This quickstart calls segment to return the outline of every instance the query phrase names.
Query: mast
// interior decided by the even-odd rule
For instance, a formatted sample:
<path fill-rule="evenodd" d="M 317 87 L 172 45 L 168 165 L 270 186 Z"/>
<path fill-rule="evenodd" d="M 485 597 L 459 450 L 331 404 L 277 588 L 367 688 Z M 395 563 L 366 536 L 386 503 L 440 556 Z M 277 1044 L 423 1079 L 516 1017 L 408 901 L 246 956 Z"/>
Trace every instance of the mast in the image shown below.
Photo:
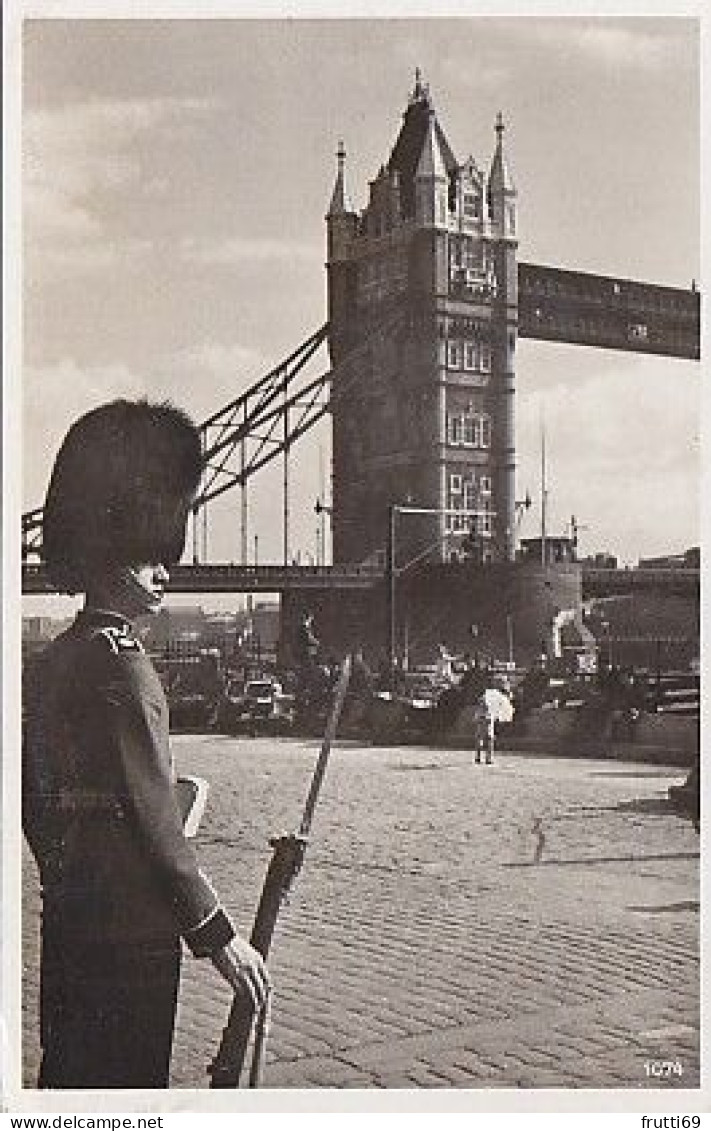
<path fill-rule="evenodd" d="M 317 564 L 322 565 L 326 565 L 326 530 L 325 523 L 326 505 L 323 444 L 319 443 L 318 452 L 319 492 L 319 498 L 322 504 L 319 514 L 319 526 L 320 556 L 317 554 Z"/>
<path fill-rule="evenodd" d="M 547 565 L 547 493 L 546 470 L 546 439 L 544 418 L 542 412 L 541 417 L 541 562 L 544 567 Z"/>

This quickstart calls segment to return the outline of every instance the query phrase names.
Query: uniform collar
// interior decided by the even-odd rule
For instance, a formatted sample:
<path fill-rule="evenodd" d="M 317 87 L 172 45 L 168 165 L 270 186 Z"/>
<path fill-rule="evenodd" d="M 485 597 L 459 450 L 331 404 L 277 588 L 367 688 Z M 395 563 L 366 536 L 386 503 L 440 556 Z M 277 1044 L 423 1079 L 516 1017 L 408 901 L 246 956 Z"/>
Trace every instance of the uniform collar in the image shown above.
<path fill-rule="evenodd" d="M 111 610 L 93 607 L 81 609 L 76 618 L 77 624 L 93 627 L 112 627 L 126 633 L 131 633 L 133 625 L 123 614 Z"/>

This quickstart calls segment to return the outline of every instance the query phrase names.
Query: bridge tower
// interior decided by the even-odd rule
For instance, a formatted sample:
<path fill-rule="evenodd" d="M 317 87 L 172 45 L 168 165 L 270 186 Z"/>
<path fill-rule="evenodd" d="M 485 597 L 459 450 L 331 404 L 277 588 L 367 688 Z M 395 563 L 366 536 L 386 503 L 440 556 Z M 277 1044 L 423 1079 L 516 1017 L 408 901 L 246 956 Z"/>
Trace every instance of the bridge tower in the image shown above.
<path fill-rule="evenodd" d="M 339 146 L 337 176 L 327 217 L 329 345 L 334 372 L 332 391 L 333 445 L 333 542 L 335 562 L 358 562 L 385 548 L 389 505 L 407 503 L 437 510 L 462 511 L 461 515 L 409 516 L 398 533 L 399 552 L 426 553 L 432 560 L 447 560 L 464 545 L 480 560 L 514 560 L 515 499 L 514 376 L 517 319 L 516 192 L 505 158 L 503 120 L 498 115 L 494 153 L 487 177 L 473 157 L 457 161 L 440 124 L 429 89 L 418 73 L 391 156 L 369 185 L 368 203 L 361 213 L 354 210 L 346 192 L 344 146 Z"/>

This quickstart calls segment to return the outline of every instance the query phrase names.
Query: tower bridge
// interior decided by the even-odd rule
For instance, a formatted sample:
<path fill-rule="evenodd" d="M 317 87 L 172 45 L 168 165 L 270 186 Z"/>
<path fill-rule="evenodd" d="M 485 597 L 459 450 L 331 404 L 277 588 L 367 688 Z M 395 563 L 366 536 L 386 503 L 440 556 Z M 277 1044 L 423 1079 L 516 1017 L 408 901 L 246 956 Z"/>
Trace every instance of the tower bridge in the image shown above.
<path fill-rule="evenodd" d="M 300 593 L 362 591 L 371 590 L 383 584 L 386 574 L 385 567 L 374 565 L 245 565 L 221 563 L 178 564 L 172 568 L 167 588 L 170 593 L 226 594 L 233 593 Z M 582 592 L 585 598 L 651 593 L 681 596 L 698 600 L 700 584 L 699 568 L 603 568 L 585 564 L 581 566 Z M 36 595 L 49 594 L 53 591 L 41 564 L 26 564 L 23 570 L 23 592 Z"/>
<path fill-rule="evenodd" d="M 346 152 L 339 145 L 336 177 L 326 218 L 328 321 L 244 393 L 211 415 L 200 427 L 207 469 L 194 510 L 192 564 L 174 570 L 171 589 L 184 592 L 279 592 L 286 595 L 367 591 L 382 582 L 382 569 L 357 563 L 377 560 L 387 543 L 388 512 L 406 500 L 415 500 L 423 512 L 401 529 L 394 569 L 426 551 L 428 560 L 445 566 L 467 531 L 472 558 L 480 564 L 516 566 L 515 431 L 515 355 L 519 337 L 696 360 L 700 357 L 700 295 L 695 285 L 685 290 L 645 282 L 517 261 L 518 238 L 517 191 L 508 167 L 502 116 L 496 119 L 494 149 L 487 173 L 473 156 L 458 161 L 447 139 L 429 91 L 418 74 L 393 150 L 370 185 L 365 208 L 353 208 L 346 183 Z M 296 441 L 327 414 L 332 418 L 333 568 L 289 566 L 289 460 Z M 283 559 L 281 565 L 247 566 L 250 482 L 260 469 L 276 459 L 283 463 Z M 632 587 L 698 594 L 698 571 L 584 570 L 581 578 L 586 593 L 629 592 Z M 241 491 L 241 565 L 207 564 L 208 503 L 237 486 Z M 42 511 L 38 508 L 23 515 L 23 592 L 47 592 L 40 565 Z"/>

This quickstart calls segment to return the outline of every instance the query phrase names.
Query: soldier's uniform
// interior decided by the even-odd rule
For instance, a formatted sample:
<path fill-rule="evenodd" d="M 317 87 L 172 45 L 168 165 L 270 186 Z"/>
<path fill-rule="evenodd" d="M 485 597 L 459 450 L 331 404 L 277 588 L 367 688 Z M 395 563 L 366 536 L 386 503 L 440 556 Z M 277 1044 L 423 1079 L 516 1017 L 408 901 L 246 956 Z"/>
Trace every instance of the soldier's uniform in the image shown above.
<path fill-rule="evenodd" d="M 59 1088 L 167 1087 L 182 938 L 196 956 L 216 954 L 234 937 L 233 929 L 183 833 L 169 748 L 168 706 L 157 673 L 123 615 L 89 607 L 41 655 L 26 676 L 23 757 L 23 826 L 39 868 L 42 891 L 41 1037 L 43 1049 L 39 1086 Z M 90 593 L 93 582 L 121 564 L 177 561 L 183 546 L 187 509 L 200 474 L 200 443 L 194 426 L 171 407 L 116 402 L 86 415 L 70 431 L 56 460 L 45 507 L 44 550 L 48 572 L 59 590 Z"/>
<path fill-rule="evenodd" d="M 174 772 L 168 745 L 168 708 L 159 678 L 127 622 L 117 615 L 91 610 L 80 613 L 71 628 L 52 643 L 38 661 L 28 689 L 25 744 L 24 821 L 26 834 L 39 866 L 43 895 L 42 1043 L 44 1051 L 40 1087 L 161 1087 L 167 1082 L 179 968 L 181 934 L 195 955 L 206 955 L 224 946 L 235 934 L 210 885 L 199 870 L 194 850 L 185 838 L 173 787 Z"/>

